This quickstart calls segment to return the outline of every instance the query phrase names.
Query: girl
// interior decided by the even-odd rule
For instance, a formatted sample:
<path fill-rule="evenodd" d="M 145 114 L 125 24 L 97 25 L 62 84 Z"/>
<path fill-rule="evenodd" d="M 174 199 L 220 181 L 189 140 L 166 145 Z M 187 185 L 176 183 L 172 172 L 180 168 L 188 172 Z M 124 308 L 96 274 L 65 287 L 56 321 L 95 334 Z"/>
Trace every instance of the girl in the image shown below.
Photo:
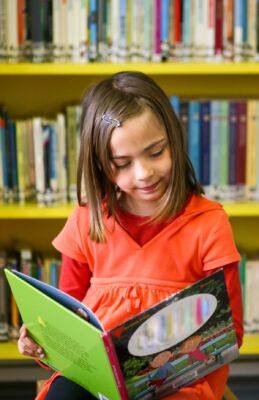
<path fill-rule="evenodd" d="M 182 129 L 166 95 L 151 78 L 140 72 L 121 72 L 104 80 L 91 88 L 83 101 L 81 125 L 81 145 L 78 167 L 78 205 L 53 243 L 62 255 L 63 263 L 59 288 L 87 304 L 98 315 L 106 330 L 137 314 L 175 292 L 213 272 L 220 267 L 224 268 L 239 346 L 242 341 L 242 309 L 238 265 L 240 257 L 236 249 L 228 219 L 221 205 L 204 197 L 202 188 L 196 178 L 185 148 Z M 221 400 L 228 373 L 228 367 L 224 366 L 200 381 L 166 398 L 175 400 L 186 399 Z M 86 391 L 62 377 L 55 375 L 45 388 L 45 400 L 86 399 L 92 398 Z M 23 326 L 18 345 L 22 354 L 34 356 L 44 356 L 43 350 L 29 338 Z M 81 188 L 83 184 L 86 189 L 87 200 L 83 199 Z"/>

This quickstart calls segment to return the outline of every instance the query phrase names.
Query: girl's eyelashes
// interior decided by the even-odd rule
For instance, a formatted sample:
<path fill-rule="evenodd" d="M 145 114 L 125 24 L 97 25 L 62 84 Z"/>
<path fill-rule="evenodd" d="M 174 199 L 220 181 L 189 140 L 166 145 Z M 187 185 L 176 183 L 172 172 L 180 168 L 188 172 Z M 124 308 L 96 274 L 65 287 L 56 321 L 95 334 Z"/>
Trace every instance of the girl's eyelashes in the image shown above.
<path fill-rule="evenodd" d="M 161 156 L 164 150 L 164 148 L 163 148 L 158 151 L 156 151 L 150 154 L 150 157 L 155 158 L 160 156 L 160 154 Z"/>
<path fill-rule="evenodd" d="M 119 164 L 113 163 L 114 167 L 117 169 L 123 169 L 128 167 L 130 163 L 131 162 L 125 162 L 127 163 Z"/>

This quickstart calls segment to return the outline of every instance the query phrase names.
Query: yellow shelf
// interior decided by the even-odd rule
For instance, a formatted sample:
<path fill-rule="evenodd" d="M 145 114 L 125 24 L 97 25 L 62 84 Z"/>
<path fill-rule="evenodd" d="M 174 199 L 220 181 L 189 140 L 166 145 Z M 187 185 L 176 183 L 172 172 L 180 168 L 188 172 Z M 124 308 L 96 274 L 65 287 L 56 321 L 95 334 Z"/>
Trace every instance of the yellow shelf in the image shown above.
<path fill-rule="evenodd" d="M 241 203 L 223 203 L 223 206 L 225 210 L 230 217 L 255 217 L 259 216 L 259 202 L 245 202 Z"/>
<path fill-rule="evenodd" d="M 0 343 L 0 361 L 2 358 L 2 360 L 6 359 L 7 360 L 25 360 L 30 358 L 20 354 L 17 347 L 17 342 L 15 341 L 13 342 L 9 341 L 11 342 L 6 342 Z"/>
<path fill-rule="evenodd" d="M 71 75 L 109 75 L 122 70 L 138 70 L 153 75 L 166 75 L 170 76 L 175 75 L 259 75 L 259 63 L 204 63 L 186 62 L 172 63 L 168 62 L 166 63 L 88 63 L 84 64 L 60 63 L 46 63 L 34 64 L 30 63 L 2 64 L 0 66 L 0 75 Z"/>
<path fill-rule="evenodd" d="M 0 205 L 0 219 L 63 219 L 67 218 L 73 209 L 73 205 L 66 205 L 42 207 L 35 205 Z"/>
<path fill-rule="evenodd" d="M 19 352 L 17 348 L 17 343 L 15 342 L 3 342 L 5 343 L 0 343 L 0 360 L 3 359 L 21 359 L 19 360 L 31 359 L 28 357 L 22 356 Z M 244 337 L 243 344 L 240 350 L 241 355 L 259 355 L 259 335 L 245 335 Z"/>
<path fill-rule="evenodd" d="M 36 205 L 29 204 L 27 205 L 0 205 L 0 219 L 66 219 L 73 209 L 74 206 L 71 204 L 56 206 L 41 207 Z M 259 203 L 246 202 L 248 203 L 227 203 L 223 204 L 224 208 L 230 217 L 259 217 Z"/>
<path fill-rule="evenodd" d="M 255 335 L 249 334 L 251 335 L 245 335 L 244 337 L 242 346 L 240 350 L 241 355 L 259 355 L 259 335 Z"/>

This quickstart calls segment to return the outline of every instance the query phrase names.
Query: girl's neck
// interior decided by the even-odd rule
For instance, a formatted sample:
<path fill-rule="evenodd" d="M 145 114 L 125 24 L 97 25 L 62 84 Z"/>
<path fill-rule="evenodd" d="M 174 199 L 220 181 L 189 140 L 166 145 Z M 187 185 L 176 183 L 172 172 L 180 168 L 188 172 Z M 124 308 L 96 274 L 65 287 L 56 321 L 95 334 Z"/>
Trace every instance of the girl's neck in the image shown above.
<path fill-rule="evenodd" d="M 121 196 L 119 203 L 121 209 L 122 209 L 131 214 L 138 216 L 145 217 L 149 217 L 153 215 L 155 211 L 156 203 L 154 202 L 137 202 L 127 196 Z"/>

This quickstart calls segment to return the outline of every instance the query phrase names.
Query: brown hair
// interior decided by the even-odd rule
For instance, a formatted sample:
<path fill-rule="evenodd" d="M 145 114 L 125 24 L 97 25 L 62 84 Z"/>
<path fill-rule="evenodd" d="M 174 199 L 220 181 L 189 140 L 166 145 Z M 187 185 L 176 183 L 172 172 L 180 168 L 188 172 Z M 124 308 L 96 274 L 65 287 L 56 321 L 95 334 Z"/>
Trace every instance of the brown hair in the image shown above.
<path fill-rule="evenodd" d="M 84 180 L 90 214 L 90 239 L 102 243 L 105 239 L 105 228 L 102 216 L 104 208 L 108 215 L 116 217 L 116 210 L 118 206 L 118 199 L 116 187 L 112 181 L 112 176 L 110 142 L 114 126 L 105 123 L 102 119 L 103 113 L 122 123 L 131 117 L 139 115 L 146 109 L 150 109 L 165 127 L 171 151 L 172 163 L 172 173 L 168 187 L 158 205 L 156 215 L 152 216 L 151 220 L 160 220 L 175 215 L 183 206 L 190 191 L 201 195 L 204 191 L 197 180 L 192 166 L 185 149 L 183 133 L 179 121 L 174 112 L 167 96 L 154 80 L 141 72 L 121 72 L 107 78 L 90 88 L 83 100 L 81 122 L 81 142 L 78 165 L 77 178 L 77 193 L 79 205 L 83 205 L 81 187 Z"/>

